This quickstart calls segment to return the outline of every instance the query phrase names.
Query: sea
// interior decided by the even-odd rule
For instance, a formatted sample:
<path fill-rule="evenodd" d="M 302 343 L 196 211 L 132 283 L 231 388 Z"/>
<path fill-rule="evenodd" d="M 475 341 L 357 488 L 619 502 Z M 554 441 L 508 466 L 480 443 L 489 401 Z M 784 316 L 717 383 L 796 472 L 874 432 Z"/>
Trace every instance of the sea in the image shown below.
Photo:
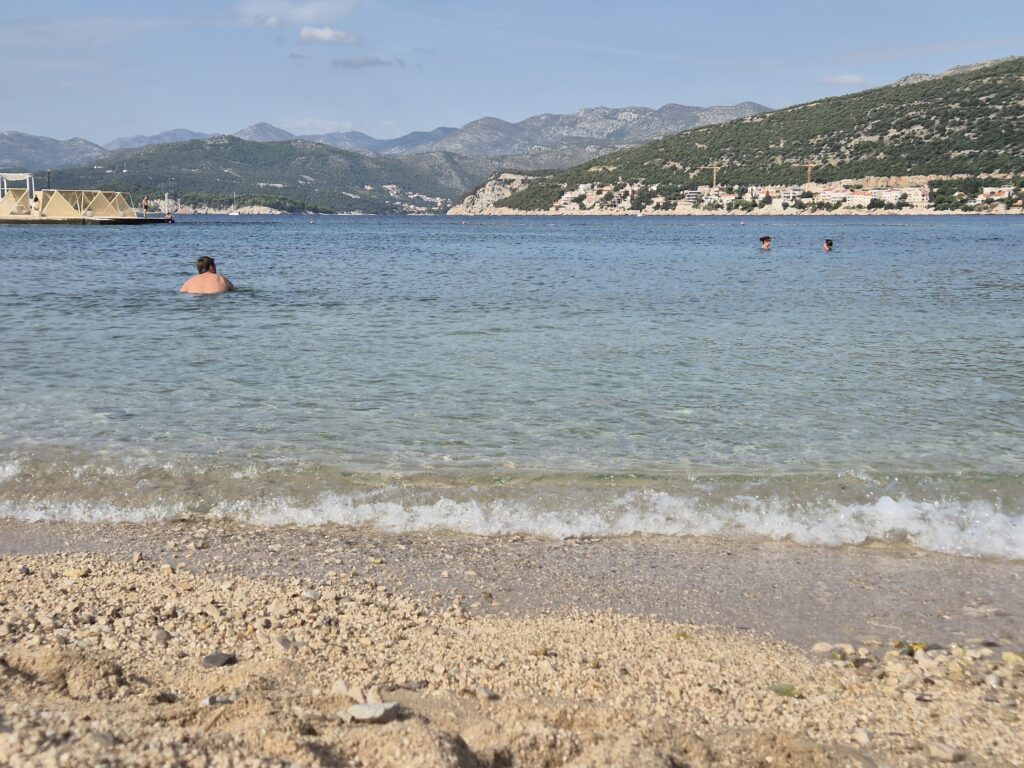
<path fill-rule="evenodd" d="M 814 545 L 853 545 L 881 541 L 958 555 L 1024 560 L 1024 217 L 340 217 L 182 217 L 173 225 L 145 227 L 0 226 L 0 516 L 25 520 L 152 521 L 210 516 L 255 524 L 368 525 L 390 530 L 584 537 L 648 534 L 772 538 Z M 177 290 L 207 254 L 239 290 L 220 296 L 187 296 Z M 764 234 L 774 237 L 770 253 L 757 247 Z"/>

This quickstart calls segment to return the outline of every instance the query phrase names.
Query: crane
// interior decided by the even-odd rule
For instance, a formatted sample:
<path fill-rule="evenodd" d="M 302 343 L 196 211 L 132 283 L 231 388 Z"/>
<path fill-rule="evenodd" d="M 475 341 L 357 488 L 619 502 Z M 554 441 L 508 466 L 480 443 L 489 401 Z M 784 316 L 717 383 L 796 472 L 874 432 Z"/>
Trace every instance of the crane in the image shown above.
<path fill-rule="evenodd" d="M 713 176 L 713 180 L 712 187 L 717 189 L 717 174 L 718 170 L 722 167 L 717 162 L 713 162 L 712 164 L 704 166 L 697 170 L 712 169 Z"/>
<path fill-rule="evenodd" d="M 810 184 L 812 180 L 812 169 L 818 165 L 818 163 L 809 162 L 805 163 L 794 164 L 794 167 L 806 167 L 807 171 L 807 178 L 806 183 Z"/>

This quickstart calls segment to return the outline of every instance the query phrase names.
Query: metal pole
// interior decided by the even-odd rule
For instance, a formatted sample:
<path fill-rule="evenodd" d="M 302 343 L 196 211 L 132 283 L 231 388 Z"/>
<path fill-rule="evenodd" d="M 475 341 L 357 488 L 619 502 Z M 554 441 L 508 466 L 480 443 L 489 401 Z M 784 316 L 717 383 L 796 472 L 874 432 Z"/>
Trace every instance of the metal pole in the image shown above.
<path fill-rule="evenodd" d="M 52 189 L 51 175 L 51 170 L 47 168 L 47 187 L 48 189 Z"/>

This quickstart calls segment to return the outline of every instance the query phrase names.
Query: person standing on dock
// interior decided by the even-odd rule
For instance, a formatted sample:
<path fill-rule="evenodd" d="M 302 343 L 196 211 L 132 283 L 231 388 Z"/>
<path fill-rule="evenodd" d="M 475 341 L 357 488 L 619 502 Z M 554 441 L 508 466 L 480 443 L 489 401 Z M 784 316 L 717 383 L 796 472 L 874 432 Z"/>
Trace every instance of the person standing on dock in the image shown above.
<path fill-rule="evenodd" d="M 233 291 L 234 287 L 231 281 L 217 273 L 215 262 L 212 257 L 205 256 L 195 260 L 198 274 L 188 279 L 181 288 L 179 292 L 197 294 L 215 294 Z"/>
<path fill-rule="evenodd" d="M 144 218 L 148 218 L 148 214 L 149 204 L 148 196 L 144 196 L 141 203 L 141 206 L 143 210 Z"/>

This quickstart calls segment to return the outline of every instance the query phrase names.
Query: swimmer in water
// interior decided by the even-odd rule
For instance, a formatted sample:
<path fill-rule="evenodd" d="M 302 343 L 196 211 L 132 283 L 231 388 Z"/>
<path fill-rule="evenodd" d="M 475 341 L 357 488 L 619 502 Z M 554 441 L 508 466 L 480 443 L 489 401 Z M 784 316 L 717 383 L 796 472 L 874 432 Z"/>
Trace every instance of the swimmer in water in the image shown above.
<path fill-rule="evenodd" d="M 767 251 L 771 249 L 772 242 L 772 238 L 769 236 L 763 236 L 759 239 L 760 241 L 762 250 Z"/>
<path fill-rule="evenodd" d="M 824 252 L 831 252 L 833 248 L 833 241 L 830 239 L 825 239 L 824 241 L 823 248 Z"/>
<path fill-rule="evenodd" d="M 217 273 L 215 262 L 212 257 L 205 256 L 195 260 L 198 274 L 192 277 L 181 287 L 180 292 L 196 294 L 214 294 L 227 292 L 235 290 L 233 284 L 226 278 Z"/>

